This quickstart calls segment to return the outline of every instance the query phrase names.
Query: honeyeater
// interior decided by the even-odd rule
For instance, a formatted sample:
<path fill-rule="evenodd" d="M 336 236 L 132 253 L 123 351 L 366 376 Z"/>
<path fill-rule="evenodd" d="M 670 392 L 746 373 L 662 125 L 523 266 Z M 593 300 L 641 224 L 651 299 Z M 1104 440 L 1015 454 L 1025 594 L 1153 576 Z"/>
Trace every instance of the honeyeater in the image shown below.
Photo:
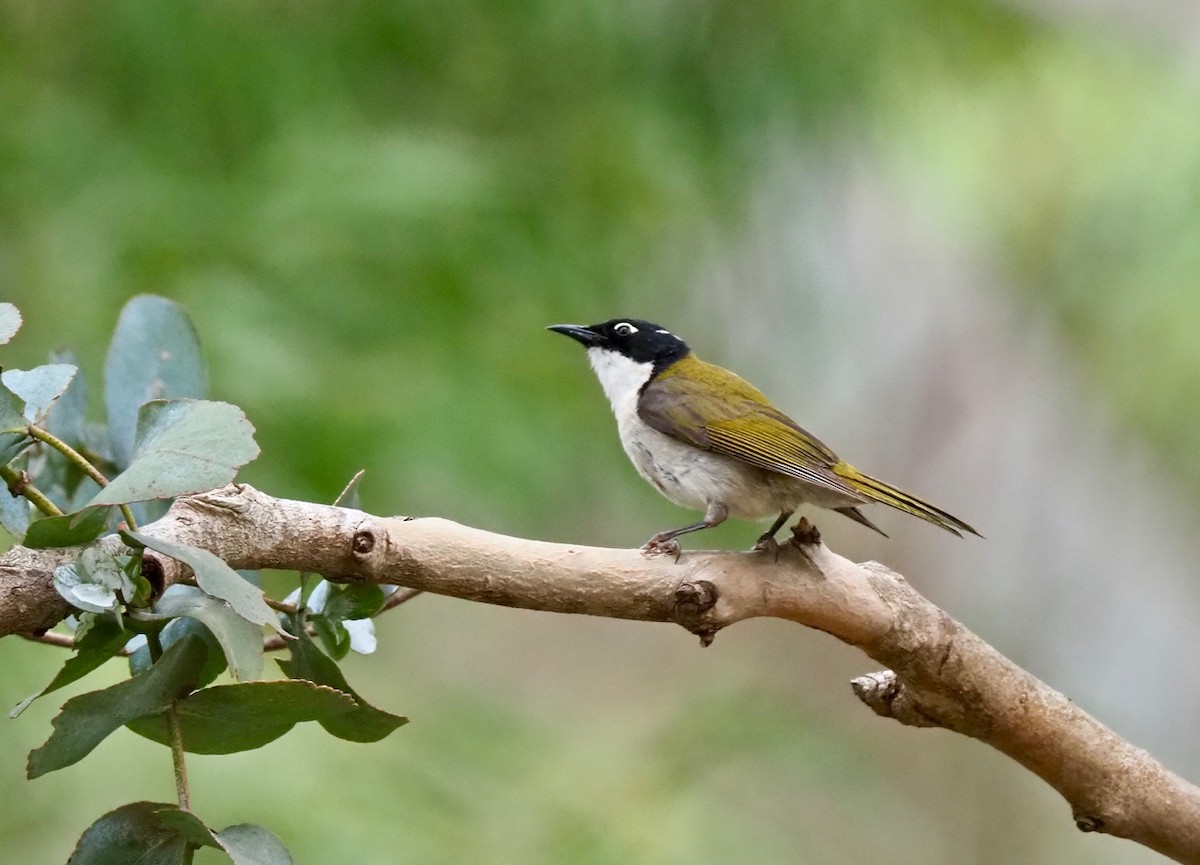
<path fill-rule="evenodd" d="M 760 391 L 732 372 L 698 358 L 684 341 L 666 329 L 641 319 L 623 318 L 588 326 L 555 324 L 548 329 L 570 337 L 587 347 L 588 358 L 615 413 L 621 445 L 640 474 L 669 500 L 681 506 L 705 512 L 700 522 L 654 534 L 642 549 L 679 554 L 677 536 L 722 524 L 728 517 L 751 520 L 778 517 L 754 548 L 777 551 L 775 534 L 802 503 L 830 509 L 883 534 L 862 512 L 859 506 L 877 501 L 925 520 L 955 534 L 980 534 L 965 522 L 919 498 L 857 470 L 777 408 Z"/>

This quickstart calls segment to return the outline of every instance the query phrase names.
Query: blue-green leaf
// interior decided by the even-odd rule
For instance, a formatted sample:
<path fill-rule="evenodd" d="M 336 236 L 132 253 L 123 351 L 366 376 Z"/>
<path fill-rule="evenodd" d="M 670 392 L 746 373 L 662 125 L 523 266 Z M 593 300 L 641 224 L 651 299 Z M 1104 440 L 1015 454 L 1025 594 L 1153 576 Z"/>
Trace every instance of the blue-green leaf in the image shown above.
<path fill-rule="evenodd" d="M 221 559 L 207 550 L 163 540 L 146 533 L 127 531 L 125 536 L 149 548 L 188 565 L 194 571 L 198 585 L 207 594 L 226 601 L 239 616 L 254 624 L 270 626 L 282 634 L 277 616 L 265 602 L 262 591 L 231 568 Z"/>
<path fill-rule="evenodd" d="M 253 436 L 255 430 L 240 409 L 228 403 L 184 399 L 150 402 L 142 407 L 138 420 L 136 445 L 129 466 L 93 498 L 90 504 L 118 504 L 171 497 L 213 489 L 232 481 L 240 467 L 255 458 L 260 453 Z"/>
<path fill-rule="evenodd" d="M 204 641 L 207 651 L 206 662 L 198 677 L 196 688 L 206 687 L 227 669 L 226 657 L 222 646 L 213 633 L 205 624 L 195 618 L 185 616 L 168 621 L 159 634 L 159 641 L 164 650 L 171 645 L 190 635 L 194 635 Z M 133 651 L 129 658 L 130 675 L 138 675 L 150 669 L 152 665 L 152 661 L 148 644 L 144 643 Z M 137 619 L 145 619 L 144 610 L 133 611 L 131 617 Z M 196 588 L 188 586 L 187 588 L 200 593 Z M 256 637 L 261 633 L 255 628 Z M 168 587 L 168 593 L 175 587 Z M 249 625 L 239 618 L 243 624 Z M 222 603 L 214 600 L 213 603 Z"/>
<path fill-rule="evenodd" d="M 50 353 L 50 364 L 65 364 L 73 366 L 78 370 L 63 393 L 54 404 L 45 423 L 46 428 L 59 438 L 74 446 L 82 443 L 84 435 L 87 400 L 87 388 L 84 373 L 79 367 L 80 360 L 72 349 Z"/>
<path fill-rule="evenodd" d="M 56 566 L 54 573 L 54 586 L 61 596 L 78 609 L 96 613 L 103 613 L 116 609 L 120 600 L 128 603 L 134 600 L 137 590 L 132 578 L 125 571 L 125 561 L 121 561 L 98 546 L 93 545 L 82 549 L 74 562 Z"/>
<path fill-rule="evenodd" d="M 193 586 L 176 584 L 169 587 L 150 609 L 134 613 L 135 618 L 149 620 L 169 619 L 184 616 L 191 617 L 204 624 L 217 640 L 235 678 L 242 680 L 256 679 L 261 675 L 263 663 L 263 645 L 261 628 L 242 617 L 226 603 Z"/>
<path fill-rule="evenodd" d="M 18 331 L 22 323 L 22 317 L 17 307 L 10 302 L 2 302 L 0 306 L 0 345 L 7 344 Z"/>
<path fill-rule="evenodd" d="M 334 719 L 354 709 L 354 700 L 350 695 L 312 682 L 287 680 L 268 682 L 247 682 L 209 687 L 198 691 L 176 703 L 176 714 L 179 720 L 183 745 L 188 752 L 211 754 L 226 754 L 258 748 L 284 735 L 298 722 Z M 154 713 L 127 722 L 131 730 L 161 744 L 170 745 L 170 736 L 164 714 Z"/>
<path fill-rule="evenodd" d="M 56 591 L 69 603 L 78 609 L 99 613 L 108 612 L 116 608 L 118 601 L 115 591 L 112 587 L 90 581 L 88 575 L 77 562 L 65 563 L 55 568 L 53 580 Z"/>
<path fill-rule="evenodd" d="M 373 619 L 355 619 L 343 622 L 343 626 L 348 633 L 351 651 L 364 655 L 375 653 L 377 644 Z"/>
<path fill-rule="evenodd" d="M 32 779 L 77 762 L 89 753 L 114 730 L 141 716 L 166 710 L 172 701 L 191 691 L 204 664 L 207 649 L 199 638 L 189 636 L 171 646 L 147 672 L 105 689 L 84 694 L 67 701 L 52 722 L 54 730 L 47 742 L 30 753 L 26 775 Z"/>
<path fill-rule="evenodd" d="M 149 400 L 188 397 L 201 399 L 207 391 L 206 377 L 197 334 L 184 310 L 175 302 L 153 295 L 140 295 L 131 299 L 121 312 L 107 356 L 105 371 L 105 401 L 114 455 L 119 467 L 128 466 L 132 454 L 140 407 Z"/>
<path fill-rule="evenodd" d="M 132 602 L 136 591 L 133 581 L 125 567 L 128 561 L 128 556 L 117 557 L 107 552 L 98 545 L 91 545 L 83 548 L 78 559 L 78 566 L 91 582 L 106 586 L 119 593 L 122 600 L 127 603 Z"/>
<path fill-rule="evenodd" d="M 235 865 L 293 865 L 293 860 L 289 852 L 278 837 L 264 827 L 253 824 L 237 824 L 215 833 L 216 840 L 229 856 Z"/>
<path fill-rule="evenodd" d="M 1 481 L 0 484 L 0 525 L 20 544 L 23 540 L 33 515 L 31 503 L 21 495 L 13 496 Z"/>
<path fill-rule="evenodd" d="M 25 402 L 24 417 L 30 423 L 41 425 L 52 407 L 63 394 L 78 371 L 77 367 L 67 364 L 46 364 L 30 370 L 10 369 L 0 374 L 0 381 Z"/>

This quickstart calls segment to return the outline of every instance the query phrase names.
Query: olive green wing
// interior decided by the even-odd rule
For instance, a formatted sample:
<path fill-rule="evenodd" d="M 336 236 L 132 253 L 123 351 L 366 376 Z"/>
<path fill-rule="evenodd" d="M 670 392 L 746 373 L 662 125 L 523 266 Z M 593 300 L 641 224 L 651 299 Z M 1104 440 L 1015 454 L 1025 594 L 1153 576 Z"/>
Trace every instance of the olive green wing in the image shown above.
<path fill-rule="evenodd" d="M 688 358 L 690 368 L 675 374 L 670 370 L 649 382 L 643 390 L 638 407 L 639 417 L 657 431 L 699 447 L 845 495 L 859 501 L 865 500 L 862 494 L 832 470 L 839 460 L 830 449 L 773 406 L 762 394 L 738 376 L 722 368 Z"/>

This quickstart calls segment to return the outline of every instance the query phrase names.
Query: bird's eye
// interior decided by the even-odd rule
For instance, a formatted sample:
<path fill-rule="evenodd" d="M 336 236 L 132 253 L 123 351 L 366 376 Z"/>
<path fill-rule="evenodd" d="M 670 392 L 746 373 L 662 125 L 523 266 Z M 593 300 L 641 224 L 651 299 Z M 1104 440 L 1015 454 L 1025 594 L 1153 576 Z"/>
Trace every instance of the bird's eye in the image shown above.
<path fill-rule="evenodd" d="M 627 336 L 637 331 L 637 328 L 628 323 L 623 322 L 613 326 L 614 333 L 620 336 Z"/>

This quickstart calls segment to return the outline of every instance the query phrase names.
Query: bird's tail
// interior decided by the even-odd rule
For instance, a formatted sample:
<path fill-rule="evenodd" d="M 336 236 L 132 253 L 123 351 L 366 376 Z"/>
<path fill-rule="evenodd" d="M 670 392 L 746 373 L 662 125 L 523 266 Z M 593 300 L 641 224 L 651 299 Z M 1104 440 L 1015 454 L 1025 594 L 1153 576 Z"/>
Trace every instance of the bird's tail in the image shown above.
<path fill-rule="evenodd" d="M 934 524 L 961 537 L 963 531 L 982 537 L 978 531 L 963 521 L 925 501 L 901 490 L 885 482 L 864 474 L 845 462 L 840 462 L 832 468 L 835 473 L 868 499 L 888 505 Z"/>

